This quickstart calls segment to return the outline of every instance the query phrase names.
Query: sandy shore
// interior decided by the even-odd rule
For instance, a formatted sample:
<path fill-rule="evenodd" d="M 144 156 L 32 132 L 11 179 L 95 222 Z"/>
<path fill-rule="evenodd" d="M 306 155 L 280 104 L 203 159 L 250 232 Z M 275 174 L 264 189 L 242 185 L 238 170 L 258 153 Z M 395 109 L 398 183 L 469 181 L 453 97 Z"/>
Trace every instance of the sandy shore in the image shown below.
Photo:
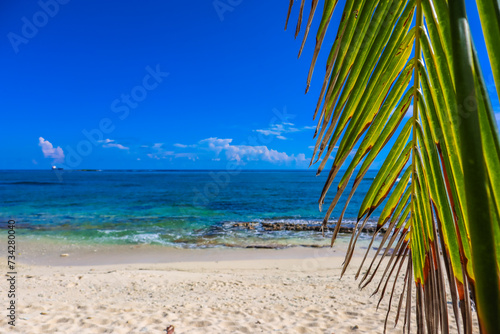
<path fill-rule="evenodd" d="M 356 258 L 344 278 L 339 281 L 343 254 L 335 249 L 315 249 L 297 248 L 278 250 L 244 249 L 228 250 L 185 250 L 151 247 L 97 248 L 54 245 L 46 246 L 31 244 L 20 256 L 24 262 L 17 267 L 17 319 L 15 328 L 9 328 L 6 315 L 0 318 L 0 327 L 14 333 L 163 333 L 167 325 L 175 325 L 175 333 L 382 333 L 388 297 L 381 304 L 380 310 L 376 311 L 377 297 L 369 297 L 375 286 L 360 291 L 353 277 L 360 259 Z M 390 324 L 388 333 L 402 333 L 401 323 L 394 329 Z M 2 280 L 2 302 L 6 303 L 6 281 Z M 7 272 L 5 257 L 2 261 L 1 272 Z M 392 324 L 395 316 L 393 312 L 388 320 Z M 67 253 L 68 257 L 59 257 L 63 253 Z M 8 313 L 2 305 L 3 313 Z"/>

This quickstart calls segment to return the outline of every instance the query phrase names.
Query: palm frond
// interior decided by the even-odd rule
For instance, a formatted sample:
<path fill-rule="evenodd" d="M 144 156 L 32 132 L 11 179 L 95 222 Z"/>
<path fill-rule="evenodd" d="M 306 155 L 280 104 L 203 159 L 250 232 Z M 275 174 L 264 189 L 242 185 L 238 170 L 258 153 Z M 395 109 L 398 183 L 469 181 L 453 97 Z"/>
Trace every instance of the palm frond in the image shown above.
<path fill-rule="evenodd" d="M 335 38 L 331 46 L 317 104 L 313 116 L 318 122 L 314 136 L 316 141 L 310 164 L 319 163 L 317 174 L 322 173 L 336 149 L 319 201 L 321 211 L 331 186 L 337 181 L 335 196 L 328 206 L 323 222 L 325 227 L 354 175 L 353 184 L 332 235 L 332 246 L 337 236 L 347 207 L 364 177 L 389 142 L 393 144 L 362 202 L 347 251 L 342 275 L 349 264 L 362 229 L 370 221 L 376 221 L 376 231 L 355 277 L 361 277 L 360 287 L 364 288 L 377 277 L 382 276 L 374 293 L 380 293 L 380 301 L 390 291 L 388 317 L 395 297 L 394 292 L 398 283 L 403 285 L 403 292 L 398 298 L 396 324 L 404 307 L 404 328 L 410 332 L 412 292 L 415 296 L 417 332 L 448 333 L 451 317 L 465 334 L 473 331 L 473 305 L 476 306 L 481 332 L 500 333 L 500 142 L 497 125 L 468 24 L 464 1 L 428 0 L 346 0 Z M 477 0 L 478 7 L 497 90 L 500 93 L 500 9 L 497 1 Z M 306 93 L 310 87 L 316 62 L 338 0 L 325 0 L 316 36 L 316 43 L 306 84 Z M 303 51 L 319 1 L 312 0 L 307 24 L 298 57 Z M 372 244 L 385 231 L 371 260 L 367 261 Z M 296 36 L 300 30 L 305 3 L 301 0 Z M 448 315 L 447 299 L 451 296 L 453 316 Z M 381 213 L 377 219 L 371 218 L 378 208 Z M 390 249 L 394 250 L 387 261 L 383 261 Z M 288 22 L 294 1 L 290 0 Z M 391 288 L 389 283 L 391 276 L 395 279 Z M 403 280 L 398 280 L 401 272 L 405 273 Z M 362 268 L 368 263 L 368 267 L 362 275 Z"/>

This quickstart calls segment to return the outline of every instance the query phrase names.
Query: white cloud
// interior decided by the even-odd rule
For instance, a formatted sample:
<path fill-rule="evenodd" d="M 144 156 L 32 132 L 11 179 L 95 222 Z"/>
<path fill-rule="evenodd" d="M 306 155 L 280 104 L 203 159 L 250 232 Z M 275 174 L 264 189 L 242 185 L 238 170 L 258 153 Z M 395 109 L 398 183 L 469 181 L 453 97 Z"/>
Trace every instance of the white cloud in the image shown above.
<path fill-rule="evenodd" d="M 197 154 L 185 152 L 181 153 L 177 153 L 173 151 L 169 150 L 165 150 L 163 147 L 164 143 L 155 143 L 151 148 L 153 152 L 146 154 L 149 158 L 158 160 L 163 159 L 182 158 L 186 158 L 193 161 L 197 160 L 198 158 Z M 194 146 L 195 145 L 190 145 L 174 144 L 174 146 L 182 148 Z"/>
<path fill-rule="evenodd" d="M 147 155 L 148 157 L 154 159 L 158 159 L 156 160 L 162 159 L 167 157 L 172 156 L 176 153 L 172 151 L 166 151 L 160 148 L 159 148 L 154 151 L 155 152 L 149 153 Z"/>
<path fill-rule="evenodd" d="M 186 145 L 184 144 L 176 143 L 172 145 L 175 147 L 181 148 L 196 147 L 196 145 Z"/>
<path fill-rule="evenodd" d="M 281 132 L 265 129 L 258 129 L 254 131 L 257 132 L 258 132 L 263 134 L 267 136 L 270 135 L 277 135 L 281 134 Z"/>
<path fill-rule="evenodd" d="M 216 152 L 217 157 L 218 156 L 222 150 L 229 147 L 231 142 L 232 142 L 232 139 L 220 139 L 215 137 L 211 137 L 211 138 L 204 139 L 199 142 L 201 144 L 207 144 L 209 149 Z"/>
<path fill-rule="evenodd" d="M 198 160 L 198 158 L 197 154 L 193 153 L 177 153 L 173 156 L 175 156 L 175 158 L 186 158 L 193 161 Z"/>
<path fill-rule="evenodd" d="M 263 129 L 259 129 L 253 130 L 266 136 L 272 136 L 270 135 L 276 136 L 276 138 L 283 140 L 284 140 L 288 139 L 282 134 L 298 132 L 304 130 L 312 128 L 307 126 L 300 128 L 300 129 L 295 127 L 293 123 L 287 122 L 282 122 L 284 123 L 272 124 L 269 128 Z M 314 128 L 316 127 L 311 127 Z"/>
<path fill-rule="evenodd" d="M 123 150 L 129 150 L 129 147 L 126 147 L 120 144 L 116 143 L 111 143 L 103 145 L 104 148 L 117 148 Z"/>
<path fill-rule="evenodd" d="M 64 161 L 65 156 L 63 151 L 61 147 L 54 148 L 52 144 L 48 141 L 43 138 L 44 137 L 39 137 L 39 145 L 41 148 L 44 155 L 44 157 L 48 157 L 53 159 L 53 163 L 63 163 Z"/>
<path fill-rule="evenodd" d="M 102 147 L 105 148 L 117 148 L 121 150 L 129 150 L 129 147 L 124 146 L 118 143 L 117 144 L 115 140 L 108 139 L 104 139 L 106 140 L 101 140 L 98 142 L 103 144 Z"/>
<path fill-rule="evenodd" d="M 246 145 L 233 145 L 233 139 L 225 138 L 210 137 L 199 141 L 197 144 L 188 145 L 182 144 L 174 144 L 173 146 L 180 148 L 196 148 L 199 154 L 204 151 L 216 155 L 210 160 L 215 161 L 221 161 L 221 154 L 226 160 L 233 161 L 243 164 L 250 161 L 263 161 L 278 164 L 285 164 L 294 163 L 298 164 L 306 162 L 305 154 L 290 155 L 285 152 L 280 152 L 263 145 L 256 146 Z M 147 155 L 151 158 L 159 159 L 169 157 L 182 158 L 186 158 L 194 161 L 199 159 L 198 154 L 190 152 L 180 152 L 166 151 L 160 147 L 162 146 L 154 144 L 155 151 Z"/>
<path fill-rule="evenodd" d="M 266 146 L 232 145 L 233 139 L 223 139 L 212 137 L 199 141 L 200 145 L 206 145 L 207 149 L 216 153 L 217 159 L 220 153 L 224 152 L 227 160 L 234 161 L 241 163 L 252 161 L 264 161 L 274 163 L 301 163 L 306 162 L 305 154 L 301 154 L 295 155 L 289 155 L 285 152 L 280 152 L 273 149 L 270 149 Z"/>

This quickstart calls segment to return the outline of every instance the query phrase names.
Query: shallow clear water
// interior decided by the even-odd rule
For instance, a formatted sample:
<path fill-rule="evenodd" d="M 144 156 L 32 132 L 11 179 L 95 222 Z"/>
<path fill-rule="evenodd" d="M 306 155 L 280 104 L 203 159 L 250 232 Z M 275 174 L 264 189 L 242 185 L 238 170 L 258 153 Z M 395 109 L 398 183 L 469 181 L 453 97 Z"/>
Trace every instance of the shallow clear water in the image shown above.
<path fill-rule="evenodd" d="M 260 228 L 250 230 L 232 227 L 235 222 L 283 222 L 317 224 L 323 219 L 323 213 L 319 212 L 317 202 L 327 174 L 316 177 L 314 170 L 306 171 L 241 171 L 231 173 L 224 171 L 0 171 L 0 194 L 3 204 L 1 215 L 2 220 L 15 219 L 18 226 L 18 232 L 28 238 L 45 238 L 90 243 L 146 243 L 193 247 L 267 245 L 277 246 L 298 245 L 327 245 L 330 241 L 318 232 L 308 231 L 265 231 Z M 369 172 L 353 197 L 344 218 L 345 224 L 354 223 L 359 207 L 376 173 Z M 332 224 L 340 213 L 348 194 L 344 194 L 332 216 Z M 325 203 L 329 203 L 334 196 L 335 182 Z M 376 219 L 379 213 L 375 212 L 372 219 Z"/>

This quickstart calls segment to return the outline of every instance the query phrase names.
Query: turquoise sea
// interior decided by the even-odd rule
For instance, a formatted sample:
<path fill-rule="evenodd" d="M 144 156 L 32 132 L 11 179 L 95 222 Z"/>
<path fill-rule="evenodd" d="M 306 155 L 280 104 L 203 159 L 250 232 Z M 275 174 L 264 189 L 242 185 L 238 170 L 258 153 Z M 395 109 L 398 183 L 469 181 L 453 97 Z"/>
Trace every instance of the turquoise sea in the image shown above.
<path fill-rule="evenodd" d="M 328 172 L 316 177 L 314 170 L 300 171 L 269 170 L 265 171 L 173 171 L 144 170 L 68 171 L 37 170 L 9 171 L 0 171 L 0 194 L 2 201 L 1 221 L 16 220 L 18 236 L 28 239 L 56 240 L 73 243 L 128 244 L 155 244 L 188 248 L 211 247 L 225 247 L 313 245 L 329 245 L 329 239 L 314 231 L 266 231 L 258 226 L 252 230 L 234 227 L 235 222 L 276 222 L 317 224 L 321 222 L 323 215 L 318 209 L 317 201 Z M 377 172 L 369 172 L 353 198 L 345 216 L 344 223 L 348 225 L 354 222 L 360 204 Z M 341 212 L 343 206 L 339 205 L 334 212 L 332 222 Z M 334 196 L 335 185 L 325 203 L 329 203 Z M 375 212 L 373 220 L 379 215 Z"/>

